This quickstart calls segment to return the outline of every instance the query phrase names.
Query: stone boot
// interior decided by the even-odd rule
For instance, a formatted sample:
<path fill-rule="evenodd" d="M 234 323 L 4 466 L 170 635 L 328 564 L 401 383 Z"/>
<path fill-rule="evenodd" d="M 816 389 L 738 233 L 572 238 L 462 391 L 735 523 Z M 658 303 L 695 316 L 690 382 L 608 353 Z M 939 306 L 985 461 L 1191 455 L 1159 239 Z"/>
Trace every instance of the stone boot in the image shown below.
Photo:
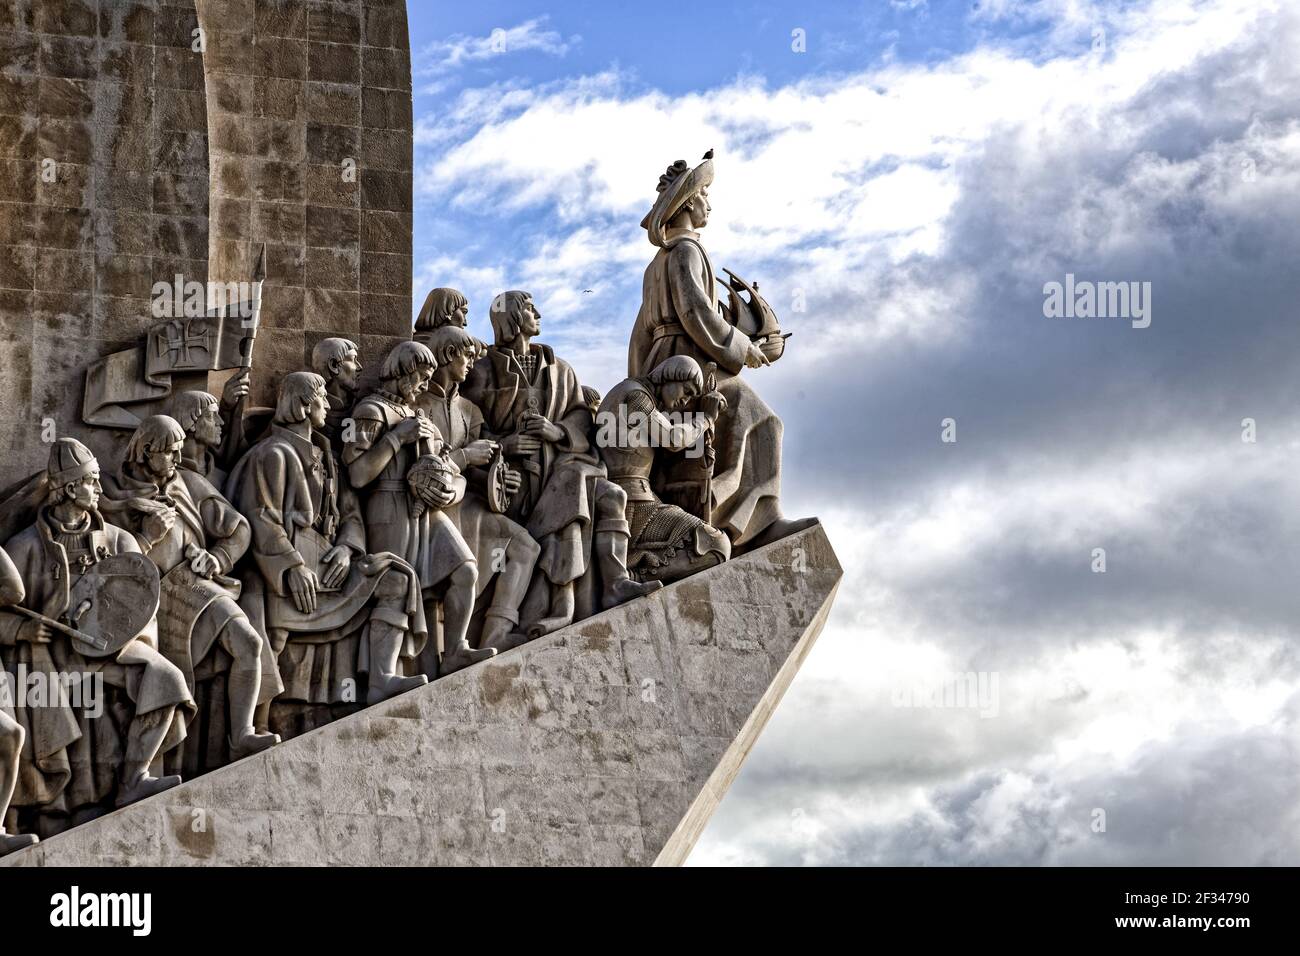
<path fill-rule="evenodd" d="M 626 567 L 627 548 L 629 539 L 627 534 L 615 532 L 602 532 L 595 537 L 594 545 L 604 586 L 601 603 L 602 609 L 608 609 L 661 589 L 664 585 L 659 581 L 636 582 L 629 577 Z"/>
<path fill-rule="evenodd" d="M 273 733 L 258 733 L 254 728 L 250 726 L 228 740 L 232 761 L 264 751 L 281 742 L 280 735 Z"/>
<path fill-rule="evenodd" d="M 443 656 L 440 669 L 440 676 L 446 676 L 471 665 L 494 657 L 498 652 L 496 647 L 471 648 L 467 641 L 462 641 L 459 645 L 446 651 Z"/>
<path fill-rule="evenodd" d="M 0 857 L 37 844 L 40 839 L 34 834 L 8 834 L 0 828 Z"/>
<path fill-rule="evenodd" d="M 154 777 L 144 773 L 130 783 L 122 782 L 119 786 L 115 805 L 120 808 L 175 787 L 182 782 L 181 777 L 177 775 L 168 775 L 160 777 Z"/>

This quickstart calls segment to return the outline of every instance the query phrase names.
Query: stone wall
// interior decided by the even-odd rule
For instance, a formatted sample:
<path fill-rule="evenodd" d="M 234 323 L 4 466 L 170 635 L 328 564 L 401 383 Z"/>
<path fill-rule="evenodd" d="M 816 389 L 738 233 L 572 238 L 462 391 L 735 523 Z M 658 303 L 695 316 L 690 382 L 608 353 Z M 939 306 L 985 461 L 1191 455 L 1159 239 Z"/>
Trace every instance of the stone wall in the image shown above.
<path fill-rule="evenodd" d="M 149 291 L 156 280 L 248 281 L 261 243 L 269 250 L 263 325 L 255 351 L 254 404 L 271 404 L 275 380 L 303 365 L 316 341 L 330 333 L 355 337 L 372 375 L 392 344 L 411 333 L 411 85 L 406 12 L 403 0 L 42 0 L 5 0 L 0 6 L 0 350 L 0 489 L 44 466 L 47 450 L 40 423 L 51 418 L 115 466 L 126 435 L 79 425 L 84 369 L 94 359 L 134 344 L 151 321 Z M 176 384 L 220 390 L 226 372 Z"/>
<path fill-rule="evenodd" d="M 103 454 L 116 455 L 121 436 L 79 427 L 82 374 L 96 357 L 133 344 L 150 322 L 150 286 L 179 272 L 201 282 L 207 278 L 207 124 L 201 56 L 191 51 L 194 4 L 119 0 L 7 0 L 0 7 L 0 349 L 0 487 L 43 466 L 49 450 L 41 435 L 41 420 L 51 418 Z"/>
<path fill-rule="evenodd" d="M 283 372 L 301 367 L 319 338 L 339 334 L 360 342 L 364 362 L 373 370 L 398 338 L 409 338 L 411 326 L 412 132 L 411 80 L 406 11 L 403 0 L 197 0 L 199 18 L 206 31 L 207 53 L 203 59 L 211 140 L 212 210 L 209 246 L 212 277 L 222 281 L 247 280 L 261 244 L 266 243 L 268 274 L 263 295 L 263 322 L 255 351 L 254 403 L 272 405 L 274 382 Z"/>
<path fill-rule="evenodd" d="M 0 860 L 0 866 L 297 865 L 674 865 L 685 859 L 822 629 L 842 574 L 822 527 L 815 527 L 339 721 Z"/>

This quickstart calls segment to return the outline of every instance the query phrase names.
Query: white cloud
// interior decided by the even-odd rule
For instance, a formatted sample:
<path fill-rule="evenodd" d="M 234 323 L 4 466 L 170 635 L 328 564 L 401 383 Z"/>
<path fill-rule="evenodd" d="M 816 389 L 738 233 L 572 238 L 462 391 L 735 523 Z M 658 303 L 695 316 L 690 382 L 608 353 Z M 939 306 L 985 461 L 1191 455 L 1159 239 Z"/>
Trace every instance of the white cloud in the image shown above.
<path fill-rule="evenodd" d="M 1044 22 L 1048 40 L 992 41 L 935 66 L 907 63 L 773 88 L 754 78 L 672 98 L 613 73 L 536 88 L 506 85 L 466 92 L 438 126 L 440 150 L 417 176 L 420 197 L 519 231 L 493 264 L 476 246 L 440 253 L 437 282 L 462 282 L 479 301 L 507 286 L 538 291 L 547 335 L 601 389 L 621 378 L 626 338 L 652 249 L 637 226 L 665 164 L 718 149 L 707 243 L 717 262 L 758 280 L 795 337 L 782 363 L 752 379 L 786 420 L 786 513 L 820 512 L 847 572 L 831 622 L 696 851 L 695 862 L 1018 863 L 1293 863 L 1300 859 L 1300 699 L 1291 602 L 1300 507 L 1291 464 L 1300 448 L 1300 386 L 1293 385 L 1296 222 L 1300 198 L 1300 15 L 1276 2 L 1160 0 L 1141 6 L 1060 2 L 981 4 L 979 24 Z M 1041 284 L 1070 270 L 1156 280 L 1154 325 L 1145 333 L 1098 324 L 1050 324 L 1041 316 Z M 894 689 L 965 671 L 998 672 L 1002 698 L 998 716 L 892 706 Z M 958 416 L 959 444 L 938 444 L 939 419 Z M 1248 414 L 1260 420 L 1260 443 L 1241 443 L 1238 423 Z M 1089 571 L 1092 548 L 1108 548 L 1107 574 Z M 1107 834 L 1091 830 L 1093 809 L 1107 810 Z M 1105 25 L 1105 50 L 1092 50 L 1092 25 Z M 794 291 L 807 293 L 808 311 L 790 311 Z"/>
<path fill-rule="evenodd" d="M 471 36 L 460 34 L 427 45 L 416 58 L 417 75 L 436 76 L 470 64 L 478 63 L 519 52 L 534 51 L 561 58 L 582 39 L 578 36 L 564 37 L 557 31 L 545 28 L 546 16 L 531 19 L 509 28 L 495 28 L 484 36 Z"/>

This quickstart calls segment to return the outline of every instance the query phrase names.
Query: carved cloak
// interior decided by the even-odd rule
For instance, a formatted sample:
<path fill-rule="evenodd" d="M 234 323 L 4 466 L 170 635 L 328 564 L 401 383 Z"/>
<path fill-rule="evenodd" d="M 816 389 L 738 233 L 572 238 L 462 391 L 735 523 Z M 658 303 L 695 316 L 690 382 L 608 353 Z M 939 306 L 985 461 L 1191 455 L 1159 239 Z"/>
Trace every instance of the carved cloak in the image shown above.
<path fill-rule="evenodd" d="M 593 420 L 575 371 L 546 345 L 532 342 L 529 349 L 538 359 L 534 385 L 530 386 L 513 352 L 493 346 L 476 362 L 460 391 L 462 395 L 482 411 L 484 422 L 481 437 L 501 441 L 521 430 L 523 413 L 534 409 L 564 431 L 566 437 L 556 444 L 542 442 L 540 450 L 530 457 L 509 459 L 509 464 L 523 473 L 523 485 L 515 495 L 507 512 L 511 519 L 524 526 L 543 548 L 536 567 L 554 584 L 563 585 L 580 579 L 587 570 L 594 521 L 595 481 L 606 476 L 605 469 L 588 442 Z"/>
<path fill-rule="evenodd" d="M 709 361 L 718 363 L 717 384 L 728 405 L 716 422 L 714 442 L 716 461 L 712 482 L 712 525 L 727 532 L 739 544 L 766 528 L 779 514 L 782 422 L 740 375 L 750 340 L 727 321 L 719 308 L 713 266 L 696 233 L 683 230 L 670 230 L 669 238 L 646 269 L 643 281 L 643 299 L 629 343 L 628 375 L 634 378 L 645 377 L 666 358 L 680 354 L 692 356 L 704 367 Z"/>
<path fill-rule="evenodd" d="M 342 681 L 368 669 L 367 643 L 354 640 L 366 622 L 371 599 L 385 571 L 405 575 L 409 583 L 403 621 L 389 621 L 408 630 L 401 656 L 416 659 L 428 638 L 420 587 L 412 567 L 392 553 L 368 554 L 366 534 L 356 496 L 341 474 L 340 465 L 327 437 L 314 433 L 310 442 L 279 425 L 273 425 L 270 434 L 251 449 L 232 471 L 228 485 L 233 501 L 251 520 L 255 572 L 245 575 L 246 597 L 262 601 L 269 640 L 279 658 L 285 698 L 316 703 L 336 703 L 343 699 Z M 289 569 L 307 563 L 298 545 L 309 535 L 320 535 L 329 546 L 343 545 L 353 553 L 348 576 L 337 590 L 318 592 L 317 611 L 304 616 L 295 606 L 286 576 Z"/>
<path fill-rule="evenodd" d="M 67 705 L 27 708 L 20 693 L 15 701 L 14 716 L 27 732 L 13 804 L 66 812 L 97 803 L 111 795 L 125 750 L 126 726 L 117 727 L 107 699 L 104 713 L 94 719 Z M 174 705 L 176 709 L 159 754 L 159 759 L 182 743 L 196 710 L 183 674 L 157 651 L 156 621 L 122 649 L 114 659 L 87 659 L 73 650 L 69 638 L 56 633 L 45 646 L 15 640 L 26 617 L 0 607 L 0 643 L 6 667 L 13 675 L 21 662 L 30 672 L 103 674 L 105 685 L 121 688 L 134 703 L 135 717 Z M 36 522 L 3 545 L 22 579 L 26 594 L 20 605 L 57 619 L 67 611 L 71 580 L 66 551 L 54 538 L 47 520 L 48 511 L 42 507 Z M 99 513 L 92 513 L 92 546 L 105 548 L 108 554 L 140 551 L 131 533 L 103 522 Z"/>

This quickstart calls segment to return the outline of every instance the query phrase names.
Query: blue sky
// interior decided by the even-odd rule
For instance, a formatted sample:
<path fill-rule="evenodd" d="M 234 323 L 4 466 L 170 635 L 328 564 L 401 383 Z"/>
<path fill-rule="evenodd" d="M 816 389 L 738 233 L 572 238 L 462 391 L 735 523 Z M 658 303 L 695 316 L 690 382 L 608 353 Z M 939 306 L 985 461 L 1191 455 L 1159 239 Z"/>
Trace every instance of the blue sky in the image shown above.
<path fill-rule="evenodd" d="M 786 421 L 784 492 L 787 513 L 820 515 L 847 571 L 829 626 L 694 852 L 699 864 L 1300 863 L 1300 646 L 1295 642 L 1300 492 L 1292 477 L 1300 443 L 1300 322 L 1300 59 L 1300 8 L 1280 0 L 995 0 L 958 4 L 913 2 L 644 5 L 410 4 L 416 115 L 415 305 L 433 285 L 454 285 L 470 295 L 472 330 L 488 338 L 487 301 L 506 287 L 535 292 L 546 339 L 600 390 L 620 380 L 650 246 L 638 225 L 666 165 L 717 149 L 712 218 L 703 238 L 716 263 L 758 281 L 793 337 L 780 364 L 746 375 Z M 1070 274 L 1090 282 L 1150 282 L 1153 320 L 1046 318 L 1043 287 Z M 903 704 L 965 672 L 999 676 L 997 713 Z M 794 29 L 806 29 L 807 53 L 790 50 Z M 941 423 L 952 418 L 958 441 L 941 442 Z"/>

